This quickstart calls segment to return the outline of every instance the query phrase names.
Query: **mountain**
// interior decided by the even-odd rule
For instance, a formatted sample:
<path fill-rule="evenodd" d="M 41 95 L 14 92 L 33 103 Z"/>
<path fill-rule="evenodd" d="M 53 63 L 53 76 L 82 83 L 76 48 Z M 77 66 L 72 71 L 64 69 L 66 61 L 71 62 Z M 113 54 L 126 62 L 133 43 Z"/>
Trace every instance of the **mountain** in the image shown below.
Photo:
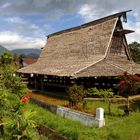
<path fill-rule="evenodd" d="M 1 45 L 0 46 L 0 53 L 5 51 L 9 51 L 8 52 L 10 51 Z"/>
<path fill-rule="evenodd" d="M 18 55 L 22 54 L 30 58 L 38 58 L 41 52 L 42 51 L 38 49 L 34 49 L 30 48 L 31 49 L 16 49 L 12 50 L 12 53 L 15 54 L 20 54 Z"/>

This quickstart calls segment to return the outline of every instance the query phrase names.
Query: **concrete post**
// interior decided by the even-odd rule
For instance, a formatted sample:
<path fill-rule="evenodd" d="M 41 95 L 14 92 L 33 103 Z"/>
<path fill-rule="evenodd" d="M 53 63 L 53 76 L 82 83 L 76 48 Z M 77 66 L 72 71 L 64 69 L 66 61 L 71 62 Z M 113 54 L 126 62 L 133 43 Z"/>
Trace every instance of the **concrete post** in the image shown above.
<path fill-rule="evenodd" d="M 105 126 L 104 112 L 104 109 L 102 108 L 97 108 L 96 111 L 96 116 L 95 120 L 96 120 L 99 128 Z"/>

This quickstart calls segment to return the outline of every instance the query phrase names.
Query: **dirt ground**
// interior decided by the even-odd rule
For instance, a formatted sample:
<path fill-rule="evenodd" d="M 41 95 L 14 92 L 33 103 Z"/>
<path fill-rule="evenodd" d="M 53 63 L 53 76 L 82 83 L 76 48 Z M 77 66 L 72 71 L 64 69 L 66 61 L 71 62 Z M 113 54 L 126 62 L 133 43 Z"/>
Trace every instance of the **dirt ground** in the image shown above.
<path fill-rule="evenodd" d="M 68 104 L 68 101 L 67 100 L 54 97 L 52 97 L 46 94 L 40 92 L 34 91 L 30 91 L 26 96 L 34 98 L 41 101 L 51 103 L 51 104 L 64 106 Z"/>

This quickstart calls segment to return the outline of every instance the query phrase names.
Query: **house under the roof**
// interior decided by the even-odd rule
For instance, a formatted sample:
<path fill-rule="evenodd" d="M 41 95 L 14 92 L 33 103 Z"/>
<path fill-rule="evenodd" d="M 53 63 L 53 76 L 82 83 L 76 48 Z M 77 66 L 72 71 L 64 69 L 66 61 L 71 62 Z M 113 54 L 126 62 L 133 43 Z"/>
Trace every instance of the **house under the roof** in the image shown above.
<path fill-rule="evenodd" d="M 126 14 L 128 11 L 117 13 L 94 21 L 75 27 L 58 32 L 52 34 L 48 36 L 47 42 L 41 53 L 41 54 L 37 62 L 33 64 L 18 70 L 19 73 L 23 73 L 29 75 L 34 74 L 35 83 L 35 87 L 40 84 L 43 89 L 45 84 L 49 85 L 51 82 L 51 85 L 60 85 L 58 84 L 66 85 L 72 82 L 72 81 L 76 82 L 80 84 L 90 84 L 96 85 L 96 79 L 103 77 L 112 77 L 121 75 L 125 72 L 132 74 L 140 74 L 140 65 L 133 62 L 129 50 L 125 35 L 134 31 L 123 29 L 122 22 L 122 18 L 126 23 L 127 19 Z M 101 83 L 105 85 L 108 81 Z"/>

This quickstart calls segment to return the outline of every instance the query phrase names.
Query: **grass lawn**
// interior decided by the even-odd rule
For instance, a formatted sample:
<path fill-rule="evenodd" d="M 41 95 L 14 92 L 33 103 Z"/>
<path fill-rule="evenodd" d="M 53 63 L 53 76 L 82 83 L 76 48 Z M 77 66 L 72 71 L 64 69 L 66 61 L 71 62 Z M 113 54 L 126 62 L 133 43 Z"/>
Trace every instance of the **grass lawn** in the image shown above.
<path fill-rule="evenodd" d="M 97 128 L 85 126 L 77 122 L 72 121 L 67 119 L 65 119 L 56 115 L 37 105 L 33 104 L 29 103 L 31 104 L 26 104 L 25 109 L 29 110 L 27 109 L 35 110 L 36 112 L 35 117 L 34 115 L 34 120 L 39 124 L 47 125 L 48 127 L 52 128 L 61 134 L 69 138 L 69 139 L 85 140 L 94 140 L 92 139 L 99 140 L 125 140 L 123 139 L 130 140 L 139 140 L 140 138 L 140 132 L 139 134 L 140 126 L 140 114 L 139 112 L 135 112 L 131 113 L 129 117 L 125 117 L 120 115 L 118 115 L 123 113 L 121 109 L 116 105 L 112 105 L 112 109 L 113 115 L 105 115 L 106 125 L 104 128 Z M 107 105 L 103 103 L 99 102 L 98 102 L 94 104 L 92 102 L 92 105 L 98 107 L 98 105 L 101 106 L 104 104 L 105 112 L 107 111 Z"/>
<path fill-rule="evenodd" d="M 101 107 L 104 108 L 105 114 L 108 114 L 108 104 L 104 102 L 100 101 L 87 101 L 86 105 L 85 109 L 86 107 L 86 110 L 81 110 L 86 112 L 89 113 L 93 113 L 97 110 L 95 109 Z M 112 114 L 122 116 L 124 113 L 123 109 L 124 105 L 125 104 L 113 104 L 112 102 L 111 107 L 111 114 L 114 115 Z M 81 106 L 82 109 L 82 105 L 78 105 Z"/>

